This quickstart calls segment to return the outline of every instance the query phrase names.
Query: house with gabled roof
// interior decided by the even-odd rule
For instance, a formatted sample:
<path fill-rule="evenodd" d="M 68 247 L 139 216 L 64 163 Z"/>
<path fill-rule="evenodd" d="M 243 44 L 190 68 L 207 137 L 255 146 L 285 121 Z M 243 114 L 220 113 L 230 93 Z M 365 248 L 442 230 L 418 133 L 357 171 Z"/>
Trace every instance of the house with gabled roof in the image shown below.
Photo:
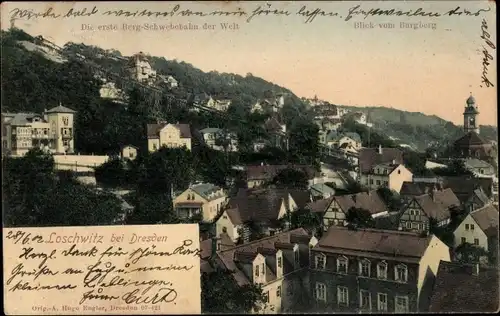
<path fill-rule="evenodd" d="M 440 261 L 450 261 L 450 255 L 448 247 L 435 236 L 425 236 L 416 233 L 391 230 L 365 229 L 349 229 L 345 227 L 332 226 L 311 250 L 310 271 L 311 293 L 316 304 L 315 312 L 396 313 L 409 313 L 425 311 Z"/>
<path fill-rule="evenodd" d="M 248 242 L 252 239 L 252 234 L 256 233 L 269 236 L 277 233 L 285 229 L 283 221 L 288 222 L 288 216 L 291 212 L 295 212 L 298 208 L 297 204 L 288 190 L 263 190 L 260 192 L 241 192 L 236 196 L 229 199 L 226 208 L 216 222 L 216 236 L 226 232 L 231 238 L 235 242 L 239 241 Z"/>
<path fill-rule="evenodd" d="M 291 231 L 281 233 L 245 244 L 223 250 L 217 251 L 214 265 L 219 268 L 231 271 L 235 281 L 240 286 L 252 284 L 257 284 L 262 287 L 265 298 L 265 306 L 262 306 L 265 313 L 277 313 L 288 312 L 294 309 L 294 303 L 298 303 L 303 296 L 309 293 L 308 271 L 309 263 L 309 249 L 317 244 L 317 238 L 309 236 L 302 227 Z"/>
<path fill-rule="evenodd" d="M 442 190 L 436 189 L 419 196 L 414 196 L 407 201 L 409 201 L 402 210 L 399 221 L 399 230 L 422 232 L 429 232 L 431 223 L 431 220 L 435 220 L 437 227 L 444 227 L 450 223 L 453 211 L 459 206 L 459 200 L 453 193 L 451 190 Z"/>
<path fill-rule="evenodd" d="M 348 223 L 346 219 L 348 212 L 351 208 L 359 208 L 367 210 L 373 218 L 384 216 L 388 214 L 388 208 L 376 190 L 374 190 L 367 192 L 362 192 L 350 195 L 332 196 L 330 198 L 318 200 L 309 204 L 308 209 L 322 218 L 323 226 L 323 230 L 326 231 L 332 226 L 346 226 Z"/>
<path fill-rule="evenodd" d="M 221 188 L 209 183 L 200 183 L 191 186 L 179 195 L 174 198 L 173 203 L 174 209 L 179 217 L 182 219 L 188 219 L 194 216 L 201 216 L 204 222 L 212 222 L 221 213 L 227 202 L 227 193 Z"/>
<path fill-rule="evenodd" d="M 191 150 L 191 132 L 189 124 L 172 124 L 165 122 L 159 122 L 154 124 L 147 124 L 148 151 L 153 152 L 159 150 L 163 146 L 170 148 L 179 148 L 184 147 L 189 150 Z"/>
<path fill-rule="evenodd" d="M 454 243 L 455 247 L 465 243 L 469 243 L 482 248 L 495 257 L 498 255 L 498 244 L 499 212 L 498 208 L 491 204 L 489 204 L 468 214 L 465 218 L 454 231 Z"/>
<path fill-rule="evenodd" d="M 396 165 L 403 164 L 403 153 L 400 149 L 394 148 L 383 148 L 379 145 L 378 149 L 372 148 L 361 148 L 358 153 L 358 171 L 360 175 L 360 180 L 362 185 L 368 186 L 370 183 L 370 179 L 369 175 L 373 173 L 373 169 L 376 165 L 390 163 L 388 164 Z"/>
<path fill-rule="evenodd" d="M 362 173 L 361 178 L 361 183 L 366 183 L 367 189 L 376 189 L 384 187 L 388 188 L 391 190 L 399 193 L 404 182 L 412 181 L 413 177 L 412 172 L 405 167 L 404 164 L 398 163 L 394 160 L 390 162 L 379 163 L 373 166 L 371 170 Z"/>

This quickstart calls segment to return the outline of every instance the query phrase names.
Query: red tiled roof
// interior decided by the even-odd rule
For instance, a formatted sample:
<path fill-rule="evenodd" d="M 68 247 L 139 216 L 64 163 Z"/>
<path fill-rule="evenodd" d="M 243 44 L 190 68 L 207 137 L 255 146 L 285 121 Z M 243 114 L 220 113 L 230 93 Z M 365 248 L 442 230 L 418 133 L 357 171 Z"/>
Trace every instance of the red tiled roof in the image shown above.
<path fill-rule="evenodd" d="M 394 159 L 396 164 L 403 164 L 403 152 L 396 148 L 382 148 L 382 153 L 380 154 L 378 153 L 378 149 L 370 148 L 363 148 L 359 150 L 359 165 L 361 173 L 366 173 L 370 171 L 376 164 L 387 163 L 392 162 Z"/>
<path fill-rule="evenodd" d="M 454 263 L 441 261 L 438 270 L 434 286 L 433 293 L 430 299 L 430 303 L 429 312 L 434 313 L 494 313 L 498 311 L 499 303 L 498 268 L 484 268 L 480 267 L 478 275 L 473 275 L 470 267 Z"/>
<path fill-rule="evenodd" d="M 307 207 L 311 212 L 318 213 L 324 213 L 332 202 L 334 198 L 333 196 L 326 199 L 322 199 L 312 202 L 307 205 Z"/>
<path fill-rule="evenodd" d="M 417 261 L 423 256 L 428 246 L 432 236 L 422 236 L 417 233 L 406 232 L 391 230 L 363 229 L 352 230 L 344 227 L 332 226 L 313 249 L 324 252 L 333 251 L 338 252 L 347 251 L 364 252 L 392 256 L 397 256 L 413 258 Z"/>
<path fill-rule="evenodd" d="M 147 134 L 148 138 L 155 138 L 159 137 L 158 133 L 159 133 L 161 129 L 168 125 L 169 125 L 169 123 L 157 123 L 153 124 L 147 124 Z M 171 125 L 175 126 L 180 132 L 180 137 L 183 138 L 191 138 L 191 133 L 189 124 L 170 124 Z"/>

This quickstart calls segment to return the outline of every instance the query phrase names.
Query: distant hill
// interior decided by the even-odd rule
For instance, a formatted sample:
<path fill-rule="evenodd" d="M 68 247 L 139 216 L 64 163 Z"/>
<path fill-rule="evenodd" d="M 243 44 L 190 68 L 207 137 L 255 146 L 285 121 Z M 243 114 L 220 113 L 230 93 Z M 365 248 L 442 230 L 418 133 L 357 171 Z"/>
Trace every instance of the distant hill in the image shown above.
<path fill-rule="evenodd" d="M 106 75 L 70 58 L 64 58 L 51 48 L 46 46 L 35 37 L 17 29 L 2 32 L 2 111 L 27 111 L 40 112 L 61 102 L 79 112 L 77 126 L 85 126 L 85 130 L 80 129 L 76 131 L 82 145 L 86 150 L 98 152 L 105 150 L 97 143 L 106 140 L 108 148 L 114 148 L 119 145 L 119 134 L 107 138 L 113 129 L 108 126 L 109 119 L 115 116 L 120 117 L 121 106 L 100 98 L 99 91 L 103 78 L 109 80 Z M 188 63 L 175 60 L 168 60 L 163 57 L 148 56 L 153 68 L 160 74 L 173 76 L 179 83 L 178 89 L 170 92 L 181 98 L 188 99 L 194 95 L 201 94 L 233 100 L 228 115 L 247 118 L 249 108 L 267 93 L 285 93 L 286 97 L 282 115 L 289 126 L 299 118 L 309 118 L 310 114 L 304 102 L 290 90 L 249 73 L 244 76 L 213 71 L 205 72 Z M 383 107 L 357 107 L 345 106 L 349 109 L 366 113 L 376 132 L 389 137 L 397 143 L 410 145 L 423 151 L 429 146 L 438 146 L 448 144 L 459 137 L 462 133 L 461 127 L 435 116 Z M 126 76 L 125 69 L 126 58 L 118 50 L 105 50 L 98 47 L 68 42 L 64 47 L 65 57 L 82 55 L 92 62 L 121 76 Z M 195 119 L 189 122 L 196 127 L 211 124 L 219 126 L 226 122 L 209 118 Z M 497 127 L 481 126 L 481 134 L 488 139 L 497 139 Z M 149 113 L 149 119 L 163 119 L 172 118 L 171 108 L 162 108 L 158 115 Z M 145 111 L 151 110 L 146 96 L 141 96 Z M 117 83 L 117 87 L 121 87 L 120 79 L 112 79 Z"/>
<path fill-rule="evenodd" d="M 411 145 L 423 151 L 430 146 L 434 146 L 447 145 L 455 140 L 463 134 L 462 126 L 458 126 L 435 115 L 429 115 L 419 112 L 410 112 L 393 108 L 381 107 L 363 107 L 343 106 L 352 111 L 357 111 L 365 113 L 368 119 L 373 125 L 373 129 L 385 134 L 398 143 Z M 497 141 L 497 127 L 481 125 L 480 128 L 480 134 L 487 140 L 493 140 Z"/>

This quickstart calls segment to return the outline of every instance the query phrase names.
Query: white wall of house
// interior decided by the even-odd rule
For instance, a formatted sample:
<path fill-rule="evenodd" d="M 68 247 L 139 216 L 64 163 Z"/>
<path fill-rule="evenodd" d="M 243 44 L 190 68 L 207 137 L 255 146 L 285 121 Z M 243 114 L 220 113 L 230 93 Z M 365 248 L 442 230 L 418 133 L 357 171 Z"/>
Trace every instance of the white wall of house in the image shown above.
<path fill-rule="evenodd" d="M 480 228 L 478 224 L 475 221 L 470 214 L 469 214 L 455 230 L 453 234 L 454 236 L 454 247 L 458 247 L 462 242 L 462 238 L 466 239 L 465 241 L 469 243 L 474 244 L 474 240 L 476 239 L 480 242 L 478 246 L 483 248 L 488 252 L 488 239 L 484 232 Z M 471 228 L 471 225 L 474 225 L 473 231 Z M 469 229 L 465 229 L 467 224 Z"/>

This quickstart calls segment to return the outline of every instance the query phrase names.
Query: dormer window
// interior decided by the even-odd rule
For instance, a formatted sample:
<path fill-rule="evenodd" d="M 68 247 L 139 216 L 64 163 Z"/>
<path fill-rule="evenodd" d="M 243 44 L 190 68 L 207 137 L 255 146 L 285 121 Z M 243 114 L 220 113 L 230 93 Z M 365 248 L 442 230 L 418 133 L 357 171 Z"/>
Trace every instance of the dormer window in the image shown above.
<path fill-rule="evenodd" d="M 324 255 L 322 254 L 318 255 L 316 255 L 315 260 L 315 268 L 318 269 L 325 269 L 326 263 L 326 259 Z"/>
<path fill-rule="evenodd" d="M 359 275 L 362 276 L 366 277 L 370 277 L 370 272 L 371 264 L 369 260 L 365 259 L 359 263 Z"/>
<path fill-rule="evenodd" d="M 407 282 L 408 275 L 408 271 L 406 265 L 402 264 L 400 264 L 395 267 L 395 280 L 401 282 Z"/>
<path fill-rule="evenodd" d="M 380 279 L 387 279 L 387 264 L 384 260 L 377 265 L 377 277 Z"/>
<path fill-rule="evenodd" d="M 348 261 L 347 257 L 343 256 L 338 258 L 337 259 L 337 271 L 338 273 L 342 273 L 347 274 L 348 268 Z"/>
<path fill-rule="evenodd" d="M 259 269 L 258 265 L 255 269 L 255 276 L 258 277 L 259 277 Z"/>

